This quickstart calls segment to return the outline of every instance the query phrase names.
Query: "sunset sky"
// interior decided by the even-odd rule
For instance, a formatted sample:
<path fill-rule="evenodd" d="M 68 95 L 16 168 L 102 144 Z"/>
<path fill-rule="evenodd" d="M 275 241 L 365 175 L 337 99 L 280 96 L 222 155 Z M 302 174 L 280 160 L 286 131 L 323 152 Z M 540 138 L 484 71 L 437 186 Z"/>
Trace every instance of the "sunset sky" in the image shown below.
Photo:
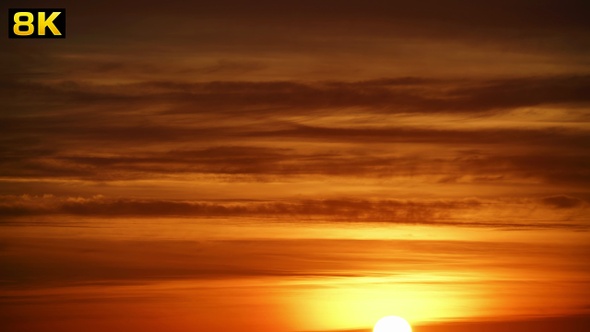
<path fill-rule="evenodd" d="M 590 25 L 589 1 L 509 0 L 485 1 L 338 1 L 138 0 L 40 1 L 2 0 L 0 7 L 0 330 L 5 332 L 102 331 L 154 332 L 209 331 L 295 332 L 369 331 L 379 318 L 390 314 L 405 317 L 417 332 L 565 332 L 590 330 Z M 67 9 L 67 39 L 7 39 L 7 8 L 53 8 Z"/>

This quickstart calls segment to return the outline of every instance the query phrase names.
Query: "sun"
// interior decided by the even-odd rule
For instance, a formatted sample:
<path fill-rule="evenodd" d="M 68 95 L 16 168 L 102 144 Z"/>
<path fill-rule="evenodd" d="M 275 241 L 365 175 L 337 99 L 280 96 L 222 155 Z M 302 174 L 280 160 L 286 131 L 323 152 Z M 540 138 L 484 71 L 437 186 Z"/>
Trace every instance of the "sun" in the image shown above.
<path fill-rule="evenodd" d="M 412 329 L 409 323 L 403 318 L 396 316 L 387 316 L 382 318 L 374 325 L 373 332 L 412 332 Z"/>

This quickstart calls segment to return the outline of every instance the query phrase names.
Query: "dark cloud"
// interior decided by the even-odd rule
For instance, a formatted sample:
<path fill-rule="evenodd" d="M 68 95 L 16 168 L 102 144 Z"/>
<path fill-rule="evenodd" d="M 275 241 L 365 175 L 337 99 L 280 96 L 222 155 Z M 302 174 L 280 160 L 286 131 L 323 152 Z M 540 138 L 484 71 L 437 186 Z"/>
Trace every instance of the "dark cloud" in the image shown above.
<path fill-rule="evenodd" d="M 4 196 L 0 209 L 0 215 L 7 216 L 64 214 L 86 216 L 137 216 L 150 217 L 173 216 L 199 217 L 234 216 L 252 216 L 281 217 L 295 220 L 299 218 L 318 217 L 325 219 L 349 221 L 365 220 L 370 221 L 383 221 L 405 223 L 427 223 L 439 221 L 446 218 L 452 210 L 477 208 L 484 203 L 476 199 L 427 201 L 385 200 L 377 201 L 345 199 L 285 201 L 216 202 L 160 200 L 107 199 L 99 196 L 90 198 L 62 198 L 50 196 L 24 196 L 20 197 Z"/>
<path fill-rule="evenodd" d="M 469 130 L 463 129 L 437 129 L 422 127 L 375 126 L 359 127 L 342 126 L 324 127 L 292 123 L 290 119 L 295 116 L 317 116 L 337 113 L 351 117 L 372 114 L 403 114 L 412 113 L 435 114 L 459 112 L 466 116 L 493 116 L 515 108 L 560 103 L 565 107 L 586 104 L 589 100 L 584 92 L 590 88 L 590 81 L 587 76 L 572 77 L 530 78 L 460 82 L 442 82 L 419 78 L 403 78 L 356 82 L 340 82 L 308 83 L 287 81 L 283 82 L 213 82 L 206 83 L 150 82 L 127 85 L 104 86 L 75 82 L 61 82 L 54 84 L 43 84 L 30 82 L 13 82 L 0 92 L 8 110 L 1 118 L 0 129 L 3 133 L 0 143 L 8 153 L 20 154 L 25 151 L 58 149 L 66 145 L 87 144 L 93 146 L 126 145 L 193 142 L 209 143 L 247 138 L 318 140 L 327 142 L 382 143 L 501 144 L 533 145 L 546 147 L 587 148 L 590 140 L 586 131 L 546 127 L 542 129 L 506 128 Z M 572 111 L 580 119 L 584 118 L 584 112 Z M 153 111 L 149 107 L 160 106 L 163 110 Z"/>
<path fill-rule="evenodd" d="M 545 181 L 549 183 L 574 184 L 579 183 L 589 183 L 590 179 L 590 172 L 588 172 L 588 166 L 590 159 L 578 155 L 540 154 L 528 153 L 530 154 L 493 156 L 478 154 L 458 157 L 456 160 L 464 171 L 469 173 L 469 170 L 478 170 L 474 173 L 485 174 L 494 174 L 511 175 L 520 178 L 537 178 Z"/>
<path fill-rule="evenodd" d="M 472 176 L 471 182 L 491 182 L 501 183 L 518 178 L 538 179 L 546 183 L 563 183 L 582 187 L 590 182 L 589 161 L 585 154 L 590 138 L 586 132 L 577 130 L 519 129 L 444 130 L 412 128 L 332 128 L 285 124 L 278 130 L 264 130 L 260 128 L 196 128 L 153 124 L 141 125 L 101 123 L 87 119 L 69 120 L 65 117 L 64 124 L 58 120 L 25 120 L 3 122 L 6 130 L 15 137 L 0 141 L 3 151 L 0 161 L 0 169 L 4 176 L 26 178 L 54 178 L 105 181 L 117 179 L 142 179 L 175 175 L 202 174 L 245 177 L 257 181 L 271 180 L 278 176 L 296 177 L 308 175 L 381 178 L 407 176 L 439 176 L 439 183 L 451 183 L 463 177 Z M 369 153 L 356 147 L 367 144 L 428 144 L 447 151 L 445 157 L 391 151 L 385 147 Z M 295 146 L 276 148 L 249 145 L 243 146 L 218 144 L 259 140 L 298 142 Z M 187 141 L 195 143 L 203 148 L 177 150 L 169 146 Z M 313 151 L 306 151 L 306 142 L 322 143 Z M 333 148 L 327 143 L 346 143 L 347 147 Z M 505 146 L 520 147 L 515 152 L 505 151 Z M 34 131 L 45 138 L 42 140 L 31 135 Z M 477 149 L 470 152 L 463 152 L 469 145 Z"/>
<path fill-rule="evenodd" d="M 197 73 L 208 74 L 225 74 L 227 73 L 236 75 L 237 74 L 246 73 L 263 69 L 266 68 L 264 64 L 259 62 L 237 61 L 228 60 L 224 59 L 219 59 L 216 63 L 206 67 L 201 68 L 196 70 Z"/>
<path fill-rule="evenodd" d="M 513 198 L 490 200 L 484 200 L 475 198 L 426 200 L 422 199 L 405 200 L 401 199 L 374 200 L 347 198 L 326 199 L 244 200 L 199 201 L 152 199 L 116 199 L 99 196 L 85 198 L 81 197 L 31 196 L 1 196 L 0 207 L 0 216 L 5 218 L 4 225 L 44 225 L 43 221 L 30 220 L 30 217 L 73 216 L 107 218 L 136 217 L 149 218 L 174 217 L 189 218 L 261 218 L 265 220 L 277 220 L 299 223 L 323 221 L 336 222 L 365 222 L 428 225 L 448 225 L 473 227 L 524 228 L 569 228 L 584 229 L 588 226 L 583 222 L 584 206 L 571 207 L 566 214 L 554 214 L 547 220 L 547 210 L 542 208 L 548 204 L 525 198 Z M 84 224 L 66 224 L 55 221 L 47 221 L 51 225 L 65 227 L 85 227 Z M 475 212 L 482 216 L 495 215 L 491 220 L 487 217 L 473 218 Z"/>
<path fill-rule="evenodd" d="M 50 240 L 44 240 L 34 243 L 28 243 L 25 249 L 22 243 L 9 242 L 2 258 L 3 265 L 11 267 L 1 274 L 3 283 L 12 283 L 16 286 L 25 285 L 34 286 L 40 284 L 46 286 L 58 283 L 75 284 L 101 282 L 148 282 L 156 280 L 177 279 L 211 279 L 245 277 L 297 276 L 301 277 L 340 276 L 353 276 L 361 273 L 340 257 L 354 241 L 278 241 L 274 240 L 252 241 L 211 241 L 193 242 L 163 241 L 112 241 L 96 240 L 63 242 Z M 364 256 L 373 251 L 368 242 L 357 242 L 363 249 L 358 251 L 357 255 Z M 405 264 L 413 265 L 421 263 L 421 258 L 405 260 Z M 343 252 L 339 254 L 329 248 L 342 248 Z M 358 261 L 360 265 L 372 265 L 370 261 L 365 263 Z"/>
<path fill-rule="evenodd" d="M 579 198 L 561 195 L 559 196 L 552 196 L 543 198 L 541 201 L 545 204 L 552 207 L 560 209 L 564 209 L 575 208 L 580 206 L 584 204 L 584 201 Z"/>
<path fill-rule="evenodd" d="M 327 109 L 355 107 L 367 107 L 363 112 L 380 113 L 475 113 L 543 105 L 564 104 L 577 105 L 590 103 L 590 97 L 584 92 L 590 89 L 590 76 L 529 77 L 497 80 L 440 81 L 409 77 L 356 82 L 299 82 L 295 81 L 243 82 L 236 81 L 197 83 L 187 83 L 163 81 L 148 81 L 141 83 L 108 86 L 68 81 L 51 84 L 28 82 L 11 82 L 3 92 L 3 98 L 26 105 L 32 101 L 48 103 L 49 107 L 57 103 L 70 108 L 91 103 L 95 105 L 124 105 L 128 108 L 160 103 L 175 105 L 168 112 L 173 114 L 180 113 L 200 114 L 215 110 L 217 114 L 240 114 L 273 116 L 312 113 Z"/>
<path fill-rule="evenodd" d="M 565 248 L 561 246 L 517 243 L 497 243 L 462 241 L 389 240 L 316 240 L 310 239 L 288 240 L 284 239 L 183 241 L 171 240 L 141 240 L 55 239 L 24 238 L 19 240 L 3 239 L 3 248 L 0 261 L 5 268 L 0 273 L 0 279 L 4 287 L 12 288 L 31 287 L 53 287 L 67 285 L 146 283 L 169 280 L 181 280 L 218 279 L 252 277 L 353 277 L 357 276 L 388 277 L 421 271 L 471 271 L 476 267 L 492 268 L 496 266 L 518 270 L 524 267 L 515 261 L 498 262 L 498 257 L 511 257 L 517 247 L 521 256 L 534 258 L 545 256 L 545 263 L 530 267 L 534 270 L 557 264 L 563 269 L 571 269 L 582 264 L 578 259 L 586 253 L 584 247 Z M 560 261 L 563 251 L 569 252 L 568 259 Z M 402 282 L 414 283 L 419 281 L 407 280 Z"/>
<path fill-rule="evenodd" d="M 365 128 L 335 127 L 324 127 L 294 124 L 283 129 L 252 133 L 251 135 L 259 136 L 295 138 L 305 140 L 318 140 L 366 143 L 428 143 L 477 145 L 482 144 L 495 144 L 499 146 L 504 144 L 527 145 L 540 144 L 579 148 L 586 148 L 588 144 L 586 138 L 589 134 L 585 131 L 556 128 L 534 129 L 506 129 L 502 128 L 469 130 L 465 129 L 437 129 L 398 127 L 369 127 Z"/>
<path fill-rule="evenodd" d="M 588 103 L 590 99 L 585 92 L 590 88 L 590 76 L 572 76 L 570 77 L 537 77 L 456 83 L 450 82 L 445 85 L 435 84 L 425 79 L 415 78 L 388 79 L 361 82 L 318 84 L 287 82 L 246 83 L 238 82 L 218 82 L 201 84 L 192 86 L 192 95 L 185 96 L 197 105 L 202 103 L 206 105 L 219 103 L 237 106 L 242 103 L 249 105 L 272 105 L 280 107 L 301 108 L 313 107 L 318 108 L 366 106 L 373 112 L 422 112 L 426 113 L 437 112 L 475 112 L 559 103 Z"/>

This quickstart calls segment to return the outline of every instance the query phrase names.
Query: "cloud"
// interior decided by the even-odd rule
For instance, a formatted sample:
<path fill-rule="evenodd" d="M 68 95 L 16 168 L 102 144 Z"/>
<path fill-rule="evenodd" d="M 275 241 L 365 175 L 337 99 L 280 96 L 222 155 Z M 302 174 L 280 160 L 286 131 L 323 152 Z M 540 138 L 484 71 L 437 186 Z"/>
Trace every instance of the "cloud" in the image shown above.
<path fill-rule="evenodd" d="M 562 195 L 558 196 L 554 196 L 546 197 L 541 200 L 543 204 L 559 209 L 566 209 L 579 207 L 585 203 L 584 201 L 578 198 L 567 196 Z"/>
<path fill-rule="evenodd" d="M 558 262 L 562 268 L 573 269 L 580 268 L 580 258 L 586 254 L 583 247 L 567 247 L 551 245 L 465 241 L 308 239 L 208 240 L 193 241 L 148 239 L 140 240 L 124 239 L 112 240 L 91 238 L 77 239 L 22 238 L 17 240 L 3 237 L 0 241 L 4 244 L 0 261 L 5 268 L 0 273 L 0 279 L 5 287 L 54 287 L 66 285 L 144 283 L 172 280 L 228 279 L 254 277 L 295 277 L 300 278 L 361 277 L 386 278 L 380 282 L 395 280 L 399 283 L 459 283 L 486 282 L 486 280 L 475 281 L 470 279 L 454 278 L 438 281 L 430 279 L 426 274 L 442 272 L 452 275 L 472 271 L 477 267 L 492 273 L 498 268 L 519 271 L 523 266 L 520 260 L 510 260 L 514 250 L 518 250 L 521 256 L 533 258 L 544 257 L 544 261 L 527 266 L 532 273 L 554 266 Z M 567 260 L 563 260 L 563 252 L 568 252 Z M 414 275 L 413 279 L 402 278 L 406 275 Z"/>
<path fill-rule="evenodd" d="M 377 113 L 438 113 L 442 112 L 459 113 L 475 113 L 531 106 L 559 104 L 588 104 L 590 99 L 584 92 L 590 89 L 590 77 L 586 75 L 572 76 L 519 77 L 510 79 L 450 80 L 436 80 L 420 77 L 408 77 L 352 82 L 327 81 L 322 82 L 282 81 L 252 82 L 244 81 L 217 81 L 198 83 L 163 81 L 145 81 L 137 83 L 109 85 L 90 84 L 86 82 L 67 81 L 47 83 L 15 81 L 4 92 L 4 97 L 35 94 L 38 101 L 69 103 L 73 106 L 80 103 L 113 104 L 175 103 L 183 106 L 172 108 L 171 113 L 197 113 L 214 109 L 221 112 L 242 113 L 249 108 L 253 112 L 260 112 L 260 107 L 272 107 L 262 115 L 301 114 L 310 109 L 365 107 L 365 111 Z"/>
<path fill-rule="evenodd" d="M 260 70 L 265 68 L 266 66 L 260 62 L 246 61 L 236 61 L 224 59 L 219 59 L 215 64 L 198 69 L 196 72 L 202 74 L 231 74 L 235 75 Z"/>
<path fill-rule="evenodd" d="M 557 128 L 541 129 L 515 129 L 503 128 L 468 130 L 470 129 L 439 129 L 408 127 L 368 127 L 364 128 L 336 127 L 325 127 L 294 124 L 283 129 L 254 132 L 245 135 L 263 137 L 279 137 L 296 138 L 304 140 L 317 140 L 366 143 L 435 143 L 444 144 L 483 145 L 493 144 L 500 145 L 509 143 L 522 145 L 543 144 L 579 148 L 589 146 L 585 139 L 589 135 L 586 131 Z"/>
<path fill-rule="evenodd" d="M 165 200 L 108 199 L 102 196 L 86 197 L 56 197 L 51 195 L 37 196 L 23 196 L 3 196 L 0 202 L 0 214 L 6 216 L 59 214 L 89 216 L 137 216 L 150 217 L 173 216 L 198 217 L 231 216 L 253 216 L 282 217 L 293 219 L 304 217 L 319 217 L 331 219 L 352 221 L 359 220 L 429 223 L 447 214 L 449 210 L 478 208 L 482 203 L 476 199 L 420 201 L 402 200 L 387 200 L 375 201 L 356 199 L 338 199 L 283 201 L 241 201 L 230 202 Z"/>
<path fill-rule="evenodd" d="M 232 132 L 229 128 L 181 129 L 159 125 L 131 128 L 102 128 L 86 129 L 82 123 L 76 127 L 53 128 L 47 132 L 44 141 L 4 142 L 4 155 L 0 157 L 0 169 L 5 177 L 27 179 L 76 179 L 90 181 L 105 181 L 198 176 L 207 176 L 218 181 L 244 180 L 254 182 L 271 182 L 279 178 L 296 180 L 311 176 L 377 179 L 410 177 L 437 184 L 463 183 L 508 185 L 514 180 L 534 180 L 549 185 L 566 184 L 572 188 L 583 188 L 590 180 L 587 164 L 590 160 L 583 154 L 590 141 L 586 132 L 571 130 L 530 130 L 512 129 L 446 130 L 411 128 L 333 128 L 297 125 L 287 125 L 289 129 L 269 130 L 243 128 L 241 132 Z M 375 148 L 370 153 L 358 147 L 378 144 L 428 144 L 434 149 L 444 149 L 445 155 L 432 155 L 401 150 L 390 150 L 386 146 Z M 181 144 L 188 140 L 197 142 L 195 149 L 177 150 L 172 144 Z M 292 142 L 276 148 L 260 142 L 280 142 Z M 228 145 L 216 143 L 225 141 L 243 145 Z M 244 145 L 248 140 L 262 145 Z M 312 151 L 305 148 L 312 143 L 316 143 Z M 515 151 L 510 151 L 505 147 L 521 147 Z M 335 148 L 333 143 L 344 144 Z"/>
<path fill-rule="evenodd" d="M 177 217 L 184 218 L 259 218 L 263 220 L 274 220 L 278 218 L 286 222 L 299 223 L 323 221 L 338 222 L 360 222 L 429 225 L 450 225 L 472 227 L 526 228 L 588 228 L 583 217 L 586 205 L 581 204 L 562 211 L 555 211 L 554 206 L 528 198 L 480 199 L 476 198 L 454 199 L 359 199 L 352 198 L 261 200 L 194 200 L 136 199 L 110 198 L 102 196 L 84 197 L 63 197 L 50 195 L 38 196 L 25 195 L 21 196 L 0 196 L 0 215 L 5 218 L 4 224 L 18 225 L 37 224 L 30 216 L 78 216 L 104 218 L 140 217 L 145 218 Z M 59 221 L 55 220 L 48 223 L 59 225 Z"/>

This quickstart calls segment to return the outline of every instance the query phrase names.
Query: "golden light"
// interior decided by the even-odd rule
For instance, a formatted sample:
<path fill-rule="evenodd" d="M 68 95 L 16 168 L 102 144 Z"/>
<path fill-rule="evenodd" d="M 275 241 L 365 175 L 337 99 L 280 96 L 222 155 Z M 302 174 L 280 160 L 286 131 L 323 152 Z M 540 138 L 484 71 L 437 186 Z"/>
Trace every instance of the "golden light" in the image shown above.
<path fill-rule="evenodd" d="M 380 319 L 375 325 L 372 332 L 412 332 L 412 329 L 409 323 L 403 318 L 396 316 L 387 316 Z"/>

